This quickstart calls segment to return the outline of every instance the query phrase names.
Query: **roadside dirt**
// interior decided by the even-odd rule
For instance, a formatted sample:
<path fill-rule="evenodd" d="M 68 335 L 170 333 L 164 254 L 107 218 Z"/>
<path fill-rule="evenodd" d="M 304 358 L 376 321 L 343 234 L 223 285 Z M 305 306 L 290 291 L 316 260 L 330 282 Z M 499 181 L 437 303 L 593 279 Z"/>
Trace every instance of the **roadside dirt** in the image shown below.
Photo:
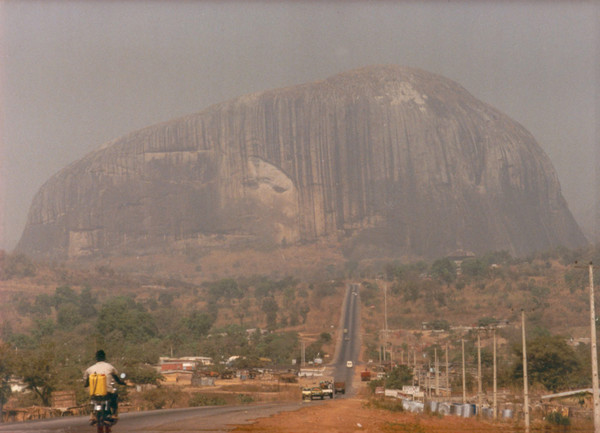
<path fill-rule="evenodd" d="M 453 416 L 441 417 L 435 415 L 415 414 L 404 412 L 397 412 L 369 407 L 367 399 L 358 398 L 338 399 L 324 404 L 307 402 L 306 407 L 294 412 L 286 412 L 266 418 L 258 419 L 255 423 L 236 427 L 232 432 L 291 433 L 345 433 L 356 432 L 373 433 L 377 432 L 388 433 L 466 433 L 470 432 L 493 433 L 504 433 L 520 431 L 512 424 L 487 422 Z"/>

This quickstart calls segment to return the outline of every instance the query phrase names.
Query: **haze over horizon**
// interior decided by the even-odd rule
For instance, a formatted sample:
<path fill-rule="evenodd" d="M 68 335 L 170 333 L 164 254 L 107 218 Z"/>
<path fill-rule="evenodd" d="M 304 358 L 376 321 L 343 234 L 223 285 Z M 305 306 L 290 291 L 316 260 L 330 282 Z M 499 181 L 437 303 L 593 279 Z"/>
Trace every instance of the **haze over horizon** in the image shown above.
<path fill-rule="evenodd" d="M 477 98 L 502 111 L 530 131 L 553 162 L 571 210 L 580 224 L 590 212 L 598 212 L 600 197 L 598 189 L 600 97 L 600 5 L 591 1 L 493 2 L 361 2 L 205 1 L 21 2 L 17 0 L 0 1 L 0 135 L 0 249 L 12 250 L 20 237 L 33 196 L 50 176 L 108 141 L 150 125 L 200 111 L 213 104 L 250 93 L 325 79 L 339 72 L 375 64 L 395 64 L 420 68 L 455 80 Z M 597 237 L 600 228 L 592 228 Z"/>

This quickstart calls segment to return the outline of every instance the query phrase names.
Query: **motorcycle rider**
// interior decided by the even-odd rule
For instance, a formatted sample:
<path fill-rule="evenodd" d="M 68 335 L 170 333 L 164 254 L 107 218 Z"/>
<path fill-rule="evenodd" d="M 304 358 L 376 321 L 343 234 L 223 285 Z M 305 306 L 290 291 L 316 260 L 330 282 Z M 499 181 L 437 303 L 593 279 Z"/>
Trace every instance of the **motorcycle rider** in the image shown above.
<path fill-rule="evenodd" d="M 123 385 L 127 384 L 119 377 L 119 374 L 115 367 L 106 361 L 106 355 L 104 350 L 98 350 L 95 355 L 96 363 L 91 366 L 85 371 L 84 376 L 85 387 L 89 387 L 89 376 L 92 374 L 105 374 L 107 381 L 107 395 L 110 405 L 113 419 L 116 421 L 118 418 L 118 398 L 117 389 L 114 382 Z"/>

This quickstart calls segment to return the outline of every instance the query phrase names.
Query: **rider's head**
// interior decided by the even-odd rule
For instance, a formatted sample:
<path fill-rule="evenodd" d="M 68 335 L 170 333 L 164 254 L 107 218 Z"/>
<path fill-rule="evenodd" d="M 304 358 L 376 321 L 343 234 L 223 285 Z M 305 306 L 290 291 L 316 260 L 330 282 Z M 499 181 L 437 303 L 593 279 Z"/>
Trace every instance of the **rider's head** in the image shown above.
<path fill-rule="evenodd" d="M 102 350 L 98 350 L 95 355 L 96 361 L 100 362 L 106 360 L 106 355 L 104 351 Z"/>

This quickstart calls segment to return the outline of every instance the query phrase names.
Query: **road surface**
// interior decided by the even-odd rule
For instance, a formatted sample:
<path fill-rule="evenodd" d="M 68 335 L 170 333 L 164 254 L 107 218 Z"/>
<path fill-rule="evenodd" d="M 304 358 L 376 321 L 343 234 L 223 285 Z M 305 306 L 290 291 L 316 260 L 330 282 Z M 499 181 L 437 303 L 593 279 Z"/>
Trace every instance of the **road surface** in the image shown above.
<path fill-rule="evenodd" d="M 341 340 L 336 351 L 336 359 L 332 366 L 334 370 L 333 376 L 335 381 L 344 381 L 346 384 L 346 393 L 352 395 L 354 387 L 352 386 L 354 373 L 358 360 L 360 352 L 360 321 L 359 310 L 360 305 L 359 284 L 350 284 L 346 295 L 342 317 L 342 331 Z M 352 362 L 352 367 L 348 367 L 348 362 Z"/>
<path fill-rule="evenodd" d="M 276 402 L 255 405 L 207 407 L 136 412 L 121 414 L 119 422 L 112 429 L 112 433 L 129 433 L 133 432 L 156 433 L 174 432 L 181 433 L 218 433 L 231 431 L 235 425 L 246 424 L 257 418 L 266 417 L 280 412 L 297 410 L 302 407 L 303 402 L 295 402 L 287 403 Z M 0 431 L 15 433 L 96 433 L 96 428 L 89 425 L 89 416 L 79 416 L 14 423 L 8 423 L 0 424 Z"/>
<path fill-rule="evenodd" d="M 189 408 L 126 413 L 121 414 L 119 422 L 112 429 L 113 433 L 130 433 L 134 432 L 155 433 L 175 432 L 180 433 L 215 433 L 228 432 L 236 425 L 247 424 L 258 418 L 266 417 L 282 412 L 297 410 L 307 403 L 299 401 L 297 402 L 277 402 L 252 405 Z M 355 367 L 358 359 L 360 346 L 359 301 L 358 284 L 351 284 L 348 288 L 343 308 L 341 323 L 343 327 L 334 363 L 327 368 L 332 368 L 335 381 L 346 381 L 346 392 L 352 395 L 352 383 Z M 40 433 L 95 433 L 96 428 L 89 425 L 89 417 L 78 416 L 14 423 L 0 423 L 0 432 L 23 433 L 35 432 Z M 347 367 L 347 361 L 353 362 L 353 367 Z"/>

